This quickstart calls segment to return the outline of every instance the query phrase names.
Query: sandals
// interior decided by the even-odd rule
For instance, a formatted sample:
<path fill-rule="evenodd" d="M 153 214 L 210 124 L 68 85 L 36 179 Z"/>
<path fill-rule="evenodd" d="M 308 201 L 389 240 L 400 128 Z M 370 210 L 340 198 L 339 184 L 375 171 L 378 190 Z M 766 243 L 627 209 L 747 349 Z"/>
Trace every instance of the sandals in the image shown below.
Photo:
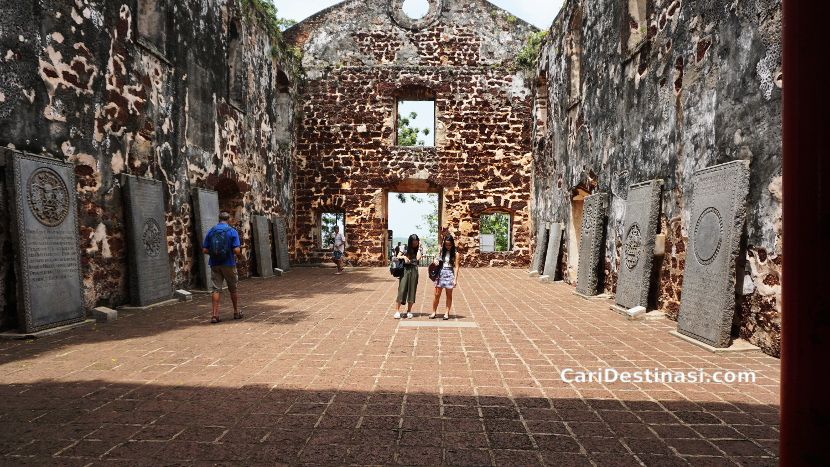
<path fill-rule="evenodd" d="M 211 319 L 211 324 L 215 324 L 220 322 L 222 320 L 217 316 L 213 316 Z"/>
<path fill-rule="evenodd" d="M 449 320 L 450 318 L 449 313 L 445 313 L 443 316 L 443 320 Z"/>
<path fill-rule="evenodd" d="M 241 311 L 237 313 L 234 313 L 233 319 L 238 320 L 238 319 L 242 319 L 244 316 L 242 312 Z"/>

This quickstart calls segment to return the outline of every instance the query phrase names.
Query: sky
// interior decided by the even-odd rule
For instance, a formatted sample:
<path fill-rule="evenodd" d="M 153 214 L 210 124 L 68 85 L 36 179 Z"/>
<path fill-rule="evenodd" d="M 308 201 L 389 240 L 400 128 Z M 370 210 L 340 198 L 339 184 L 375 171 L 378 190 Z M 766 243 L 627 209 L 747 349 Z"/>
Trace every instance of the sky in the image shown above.
<path fill-rule="evenodd" d="M 562 5 L 563 0 L 488 0 L 492 3 L 508 11 L 518 17 L 541 29 L 546 29 L 551 25 Z M 321 10 L 340 2 L 340 0 L 273 0 L 281 17 L 300 21 Z M 407 11 L 410 15 L 417 14 L 417 10 Z M 416 4 L 425 0 L 408 0 Z"/>
<path fill-rule="evenodd" d="M 437 211 L 437 194 L 416 194 L 416 196 L 426 201 L 427 197 L 433 197 L 435 204 L 427 203 L 429 202 L 418 203 L 408 199 L 406 203 L 401 203 L 394 193 L 389 193 L 388 203 L 389 215 L 389 229 L 393 230 L 393 236 L 397 238 L 402 237 L 408 237 L 411 233 L 417 233 L 421 239 L 427 237 L 426 223 L 425 223 L 422 215 Z M 418 229 L 419 224 L 424 228 Z"/>

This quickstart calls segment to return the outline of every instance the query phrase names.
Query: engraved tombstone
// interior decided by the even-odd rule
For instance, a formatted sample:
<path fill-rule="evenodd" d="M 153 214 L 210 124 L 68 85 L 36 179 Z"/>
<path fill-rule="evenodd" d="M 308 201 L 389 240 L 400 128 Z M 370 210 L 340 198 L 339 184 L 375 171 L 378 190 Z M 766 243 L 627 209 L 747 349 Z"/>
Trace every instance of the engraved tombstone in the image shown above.
<path fill-rule="evenodd" d="M 290 267 L 287 237 L 287 226 L 284 218 L 277 216 L 274 219 L 272 224 L 275 250 L 276 254 L 276 267 L 285 272 L 289 271 Z"/>
<path fill-rule="evenodd" d="M 615 309 L 622 312 L 637 306 L 647 307 L 653 263 L 654 246 L 659 221 L 660 203 L 662 191 L 662 180 L 652 180 L 632 185 L 629 189 L 623 228 L 622 248 L 615 304 Z"/>
<path fill-rule="evenodd" d="M 740 252 L 749 182 L 749 161 L 735 161 L 700 170 L 694 174 L 690 222 L 688 227 L 689 238 L 677 332 L 716 347 L 728 347 L 730 340 L 730 334 L 735 308 L 736 278 L 736 261 Z"/>
<path fill-rule="evenodd" d="M 122 182 L 125 207 L 128 247 L 129 280 L 131 303 L 136 306 L 146 306 L 172 298 L 172 289 L 166 230 L 164 195 L 164 185 L 161 181 L 127 175 L 122 175 Z"/>
<path fill-rule="evenodd" d="M 269 222 L 267 217 L 259 215 L 253 215 L 253 242 L 256 271 L 260 277 L 271 277 L 274 273 L 272 263 L 270 238 L 269 227 Z"/>
<path fill-rule="evenodd" d="M 192 194 L 195 220 L 196 240 L 196 250 L 195 254 L 198 259 L 198 285 L 209 291 L 212 287 L 212 280 L 210 270 L 208 263 L 209 257 L 202 252 L 202 248 L 207 232 L 218 223 L 219 203 L 217 192 L 200 188 L 194 188 Z"/>
<path fill-rule="evenodd" d="M 598 193 L 584 198 L 583 213 L 580 235 L 579 258 L 576 293 L 586 296 L 598 295 L 600 286 L 599 279 L 599 268 L 603 258 L 604 227 L 609 196 L 605 193 Z"/>
<path fill-rule="evenodd" d="M 553 223 L 550 227 L 548 240 L 544 264 L 543 277 L 547 277 L 551 281 L 555 278 L 563 235 L 564 227 L 562 223 Z"/>
<path fill-rule="evenodd" d="M 32 155 L 9 152 L 13 169 L 7 172 L 8 184 L 11 190 L 10 214 L 13 220 L 13 242 L 17 264 L 17 279 L 19 287 L 18 313 L 20 326 L 23 332 L 28 333 L 82 321 L 85 317 L 80 266 L 79 231 L 75 187 L 74 166 Z"/>
<path fill-rule="evenodd" d="M 547 248 L 548 236 L 548 224 L 545 222 L 540 222 L 536 238 L 536 245 L 532 260 L 529 274 L 533 277 L 542 274 L 543 269 L 545 254 Z"/>

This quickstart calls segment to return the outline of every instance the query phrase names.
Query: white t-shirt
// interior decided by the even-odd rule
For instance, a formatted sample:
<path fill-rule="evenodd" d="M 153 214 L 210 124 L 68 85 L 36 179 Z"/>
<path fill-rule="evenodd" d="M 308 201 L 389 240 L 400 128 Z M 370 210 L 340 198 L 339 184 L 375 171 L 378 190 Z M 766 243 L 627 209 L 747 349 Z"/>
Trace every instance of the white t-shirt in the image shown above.
<path fill-rule="evenodd" d="M 334 236 L 334 249 L 338 251 L 343 252 L 345 251 L 345 240 L 342 234 L 338 233 Z"/>

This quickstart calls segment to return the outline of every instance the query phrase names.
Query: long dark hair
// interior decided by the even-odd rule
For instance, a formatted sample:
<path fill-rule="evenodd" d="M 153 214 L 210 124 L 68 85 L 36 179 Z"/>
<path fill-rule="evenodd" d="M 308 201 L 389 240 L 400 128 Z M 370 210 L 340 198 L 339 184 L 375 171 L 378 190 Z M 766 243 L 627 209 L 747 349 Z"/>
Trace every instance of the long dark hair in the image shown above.
<path fill-rule="evenodd" d="M 408 239 L 407 244 L 406 256 L 411 260 L 416 259 L 417 255 L 417 250 L 413 244 L 416 241 L 421 242 L 417 234 L 411 234 Z M 420 249 L 420 243 L 418 247 Z"/>
<path fill-rule="evenodd" d="M 441 248 L 440 259 L 443 261 L 447 253 L 447 250 L 445 245 L 446 241 L 450 241 L 452 246 L 449 250 L 450 258 L 450 264 L 453 268 L 455 266 L 456 254 L 456 245 L 453 236 L 449 234 L 447 234 L 442 241 Z"/>

